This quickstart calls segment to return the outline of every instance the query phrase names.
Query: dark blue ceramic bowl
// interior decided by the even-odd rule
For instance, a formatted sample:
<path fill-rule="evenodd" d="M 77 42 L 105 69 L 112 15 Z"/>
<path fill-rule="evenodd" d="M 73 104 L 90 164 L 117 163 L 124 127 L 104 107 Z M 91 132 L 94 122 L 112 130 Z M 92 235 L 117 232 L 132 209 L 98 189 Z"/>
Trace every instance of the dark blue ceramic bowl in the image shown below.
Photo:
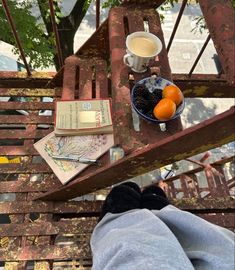
<path fill-rule="evenodd" d="M 157 119 L 153 116 L 151 116 L 144 114 L 141 110 L 137 108 L 135 103 L 137 92 L 138 85 L 139 86 L 143 86 L 148 89 L 149 92 L 152 93 L 163 90 L 165 86 L 170 85 L 174 85 L 173 83 L 167 80 L 160 77 L 148 77 L 137 82 L 132 89 L 131 96 L 131 101 L 133 109 L 135 110 L 138 115 L 147 121 L 149 121 L 155 123 L 165 123 L 174 119 L 175 119 L 180 116 L 180 115 L 183 111 L 185 106 L 185 102 L 183 98 L 182 103 L 178 106 L 175 114 L 171 119 L 163 121 L 161 121 Z"/>

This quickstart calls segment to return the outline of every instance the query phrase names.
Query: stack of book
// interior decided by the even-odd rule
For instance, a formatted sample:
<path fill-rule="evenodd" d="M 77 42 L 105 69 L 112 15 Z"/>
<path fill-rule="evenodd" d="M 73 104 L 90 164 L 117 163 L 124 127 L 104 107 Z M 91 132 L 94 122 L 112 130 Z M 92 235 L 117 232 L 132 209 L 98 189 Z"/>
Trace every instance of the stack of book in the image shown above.
<path fill-rule="evenodd" d="M 55 115 L 55 130 L 33 145 L 35 148 L 48 164 L 59 179 L 63 185 L 65 184 L 88 166 L 91 162 L 95 161 L 106 152 L 114 145 L 113 130 L 111 111 L 111 99 L 92 99 L 90 100 L 60 101 L 56 102 Z"/>
<path fill-rule="evenodd" d="M 55 135 L 58 136 L 86 135 L 93 134 L 101 134 L 112 133 L 113 129 L 111 113 L 111 104 L 110 99 L 94 99 L 92 100 L 63 101 L 61 101 L 56 103 L 55 122 Z"/>

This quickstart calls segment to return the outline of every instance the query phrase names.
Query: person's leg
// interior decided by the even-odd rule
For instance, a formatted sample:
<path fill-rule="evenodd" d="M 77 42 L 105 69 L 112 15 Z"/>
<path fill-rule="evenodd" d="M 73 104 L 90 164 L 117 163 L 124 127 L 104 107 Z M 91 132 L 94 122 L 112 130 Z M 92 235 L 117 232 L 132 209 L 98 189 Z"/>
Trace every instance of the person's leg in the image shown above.
<path fill-rule="evenodd" d="M 141 208 L 148 208 L 151 212 L 146 209 L 129 211 L 118 215 L 107 215 L 98 225 L 93 233 L 92 238 L 91 245 L 94 257 L 94 269 L 173 269 L 182 269 L 181 266 L 186 269 L 192 269 L 191 262 L 195 269 L 215 270 L 218 269 L 235 269 L 234 260 L 234 234 L 226 229 L 212 224 L 190 213 L 180 210 L 175 207 L 170 205 L 164 192 L 159 188 L 153 187 L 149 187 L 142 192 L 142 196 L 140 202 Z M 155 214 L 155 219 L 152 215 L 150 214 Z M 175 261 L 171 259 L 176 257 Z M 163 267 L 163 263 L 167 263 Z"/>
<path fill-rule="evenodd" d="M 142 191 L 142 208 L 146 208 L 152 210 L 162 210 L 160 211 L 153 211 L 171 230 L 177 238 L 196 269 L 235 269 L 234 263 L 235 259 L 233 250 L 235 250 L 234 243 L 234 235 L 232 232 L 208 222 L 190 213 L 178 209 L 172 206 L 165 207 L 170 204 L 165 193 L 160 187 L 151 186 Z"/>
<path fill-rule="evenodd" d="M 180 270 L 189 270 L 194 269 L 190 261 L 176 238 L 167 226 L 149 210 L 145 209 L 138 209 L 119 214 L 108 214 L 102 219 L 93 232 L 91 240 L 91 246 L 93 257 L 93 270 L 163 270 L 171 270 L 175 269 Z"/>
<path fill-rule="evenodd" d="M 165 270 L 172 269 L 193 269 L 192 265 L 176 238 L 165 224 L 148 209 L 136 209 L 146 200 L 142 200 L 140 196 L 136 196 L 136 193 L 140 195 L 140 191 L 128 184 L 124 184 L 114 188 L 107 197 L 101 214 L 102 218 L 93 232 L 91 240 L 91 246 L 93 257 L 93 270 L 137 270 L 150 270 L 161 269 Z M 150 192 L 143 193 L 148 195 L 148 204 L 150 200 Z M 155 201 L 158 205 L 155 209 L 159 209 L 159 200 Z M 126 209 L 130 211 L 121 212 Z"/>
<path fill-rule="evenodd" d="M 195 268 L 195 269 L 206 270 L 228 270 L 235 269 L 235 261 L 234 252 L 235 248 L 234 244 L 235 236 L 233 232 L 213 224 L 193 214 L 181 210 L 171 205 L 170 205 L 158 211 L 153 210 L 152 212 L 166 224 L 176 237 Z"/>

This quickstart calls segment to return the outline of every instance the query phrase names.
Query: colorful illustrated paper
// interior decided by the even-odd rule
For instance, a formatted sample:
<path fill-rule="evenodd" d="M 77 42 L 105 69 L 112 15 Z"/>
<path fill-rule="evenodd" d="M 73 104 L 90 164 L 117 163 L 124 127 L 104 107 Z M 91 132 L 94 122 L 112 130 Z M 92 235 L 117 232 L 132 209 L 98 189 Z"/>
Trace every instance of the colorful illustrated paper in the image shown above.
<path fill-rule="evenodd" d="M 63 185 L 65 184 L 89 165 L 80 163 L 76 161 L 58 160 L 51 157 L 54 156 L 70 156 L 68 155 L 82 157 L 93 159 L 97 159 L 111 148 L 114 144 L 113 134 L 96 135 L 76 136 L 56 137 L 53 132 L 34 144 L 35 148 L 48 164 L 59 179 Z"/>

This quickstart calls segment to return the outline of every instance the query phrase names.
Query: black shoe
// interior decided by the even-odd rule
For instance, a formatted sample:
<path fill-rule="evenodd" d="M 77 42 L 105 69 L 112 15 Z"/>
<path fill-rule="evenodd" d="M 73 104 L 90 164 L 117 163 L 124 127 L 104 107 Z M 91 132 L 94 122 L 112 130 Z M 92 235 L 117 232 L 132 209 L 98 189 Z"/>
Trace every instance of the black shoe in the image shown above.
<path fill-rule="evenodd" d="M 156 186 L 149 186 L 151 187 L 147 187 L 142 193 L 141 204 L 141 208 L 145 208 L 151 210 L 160 210 L 164 207 L 170 204 L 165 193 L 160 187 Z"/>
<path fill-rule="evenodd" d="M 140 209 L 141 203 L 141 191 L 138 185 L 133 182 L 126 182 L 124 183 L 114 187 L 110 192 L 106 198 L 103 205 L 99 219 L 99 222 L 108 212 L 111 213 L 120 213 L 128 211 L 134 209 Z"/>
<path fill-rule="evenodd" d="M 128 181 L 129 182 L 125 182 L 119 185 L 122 185 L 127 186 L 131 188 L 137 192 L 141 195 L 141 190 L 139 186 L 134 182 Z"/>
<path fill-rule="evenodd" d="M 148 187 L 143 190 L 142 195 L 149 194 L 154 194 L 162 197 L 167 198 L 166 194 L 165 193 L 161 187 L 152 185 Z"/>

